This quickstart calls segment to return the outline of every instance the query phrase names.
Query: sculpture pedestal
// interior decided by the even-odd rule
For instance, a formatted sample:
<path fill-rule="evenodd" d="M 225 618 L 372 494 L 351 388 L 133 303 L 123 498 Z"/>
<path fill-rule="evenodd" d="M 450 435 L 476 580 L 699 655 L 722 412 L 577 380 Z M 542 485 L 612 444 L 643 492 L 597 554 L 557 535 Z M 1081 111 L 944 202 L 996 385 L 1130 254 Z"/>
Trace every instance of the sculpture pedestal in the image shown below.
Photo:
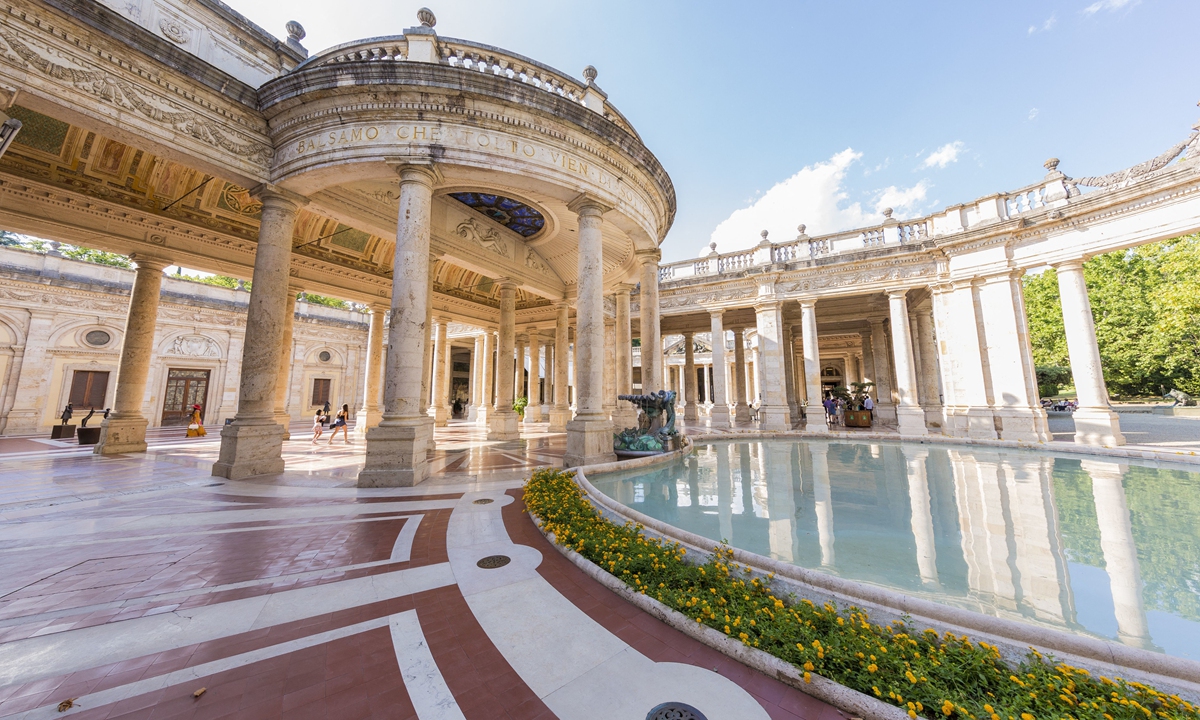
<path fill-rule="evenodd" d="M 70 439 L 74 437 L 76 426 L 72 425 L 56 425 L 52 427 L 51 435 L 51 439 Z"/>
<path fill-rule="evenodd" d="M 427 478 L 427 453 L 433 446 L 433 419 L 419 419 L 402 424 L 388 425 L 386 420 L 366 432 L 367 450 L 366 461 L 358 477 L 357 486 L 361 488 L 378 487 L 412 487 Z"/>
<path fill-rule="evenodd" d="M 564 457 L 564 467 L 576 467 L 616 461 L 616 456 L 613 450 L 613 438 L 612 425 L 607 419 L 591 420 L 576 419 L 567 424 L 567 448 Z"/>

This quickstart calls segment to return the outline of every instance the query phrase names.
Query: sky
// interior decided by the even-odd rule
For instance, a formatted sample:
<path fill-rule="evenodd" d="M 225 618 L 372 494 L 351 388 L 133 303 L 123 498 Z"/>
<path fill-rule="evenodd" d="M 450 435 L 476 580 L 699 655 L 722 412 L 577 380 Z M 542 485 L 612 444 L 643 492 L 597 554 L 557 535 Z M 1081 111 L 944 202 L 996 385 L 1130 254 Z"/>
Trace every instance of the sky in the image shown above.
<path fill-rule="evenodd" d="M 663 164 L 674 182 L 679 206 L 675 221 L 662 246 L 664 263 L 698 256 L 715 240 L 720 253 L 753 246 L 764 228 L 776 243 L 793 239 L 801 223 L 812 236 L 880 222 L 886 206 L 901 220 L 1040 180 L 1048 157 L 1061 158 L 1060 170 L 1075 177 L 1105 174 L 1147 160 L 1186 138 L 1200 117 L 1200 67 L 1195 58 L 1194 28 L 1200 27 L 1200 0 L 798 1 L 612 0 L 586 3 L 557 0 L 424 0 L 437 15 L 437 33 L 497 46 L 533 58 L 578 78 L 586 64 L 599 68 L 597 82 Z M 287 20 L 298 20 L 308 32 L 303 44 L 312 52 L 353 39 L 396 34 L 415 24 L 419 2 L 366 0 L 226 0 L 233 8 L 281 39 Z"/>

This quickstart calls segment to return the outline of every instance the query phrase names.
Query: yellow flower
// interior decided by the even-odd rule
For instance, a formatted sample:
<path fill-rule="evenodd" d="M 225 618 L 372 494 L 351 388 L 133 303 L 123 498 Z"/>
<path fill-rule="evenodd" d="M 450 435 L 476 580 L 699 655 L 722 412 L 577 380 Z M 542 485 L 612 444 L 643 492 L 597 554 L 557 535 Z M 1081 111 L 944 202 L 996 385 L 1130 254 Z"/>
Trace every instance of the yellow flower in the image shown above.
<path fill-rule="evenodd" d="M 1021 720 L 1035 720 L 1035 718 L 1032 714 L 1028 713 L 1022 713 L 1020 717 L 1021 717 Z"/>
<path fill-rule="evenodd" d="M 805 672 L 804 675 L 804 679 L 805 683 L 810 683 L 811 681 L 811 675 L 809 672 Z"/>
<path fill-rule="evenodd" d="M 868 672 L 872 673 L 876 672 L 878 668 L 876 664 L 872 663 L 867 666 L 867 668 Z"/>
<path fill-rule="evenodd" d="M 807 671 L 812 671 L 815 669 L 814 666 L 811 662 L 812 661 L 806 661 L 803 666 L 803 668 Z"/>

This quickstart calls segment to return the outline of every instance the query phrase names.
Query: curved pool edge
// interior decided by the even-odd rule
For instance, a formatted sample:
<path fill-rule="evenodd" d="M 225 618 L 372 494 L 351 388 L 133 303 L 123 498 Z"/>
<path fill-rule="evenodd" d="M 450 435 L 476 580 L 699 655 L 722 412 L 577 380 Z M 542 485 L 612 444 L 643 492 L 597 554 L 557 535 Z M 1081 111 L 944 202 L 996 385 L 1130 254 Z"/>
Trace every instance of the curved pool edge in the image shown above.
<path fill-rule="evenodd" d="M 1200 453 L 1193 451 L 1171 450 L 1153 450 L 1142 447 L 1132 448 L 1125 446 L 1093 446 L 1070 443 L 1034 442 L 978 439 L 931 434 L 925 435 L 904 435 L 893 433 L 863 432 L 813 432 L 802 430 L 778 431 L 764 431 L 752 428 L 733 428 L 727 431 L 690 433 L 686 436 L 694 443 L 749 440 L 832 440 L 900 442 L 918 444 L 938 444 L 1006 449 L 1031 450 L 1054 453 L 1061 453 L 1193 465 L 1200 466 Z"/>
<path fill-rule="evenodd" d="M 897 707 L 813 673 L 809 682 L 804 682 L 802 670 L 764 651 L 734 640 L 713 628 L 697 622 L 653 598 L 637 592 L 618 578 L 578 553 L 556 542 L 554 534 L 546 531 L 537 517 L 531 511 L 528 515 L 538 529 L 557 551 L 586 574 L 626 601 L 662 622 L 705 645 L 749 667 L 863 720 L 909 720 L 907 713 Z"/>
<path fill-rule="evenodd" d="M 906 616 L 941 631 L 949 629 L 987 635 L 987 640 L 1005 649 L 1011 658 L 1021 654 L 1028 646 L 1098 674 L 1123 677 L 1160 685 L 1166 680 L 1174 691 L 1200 700 L 1200 662 L 945 605 L 876 586 L 810 570 L 738 548 L 731 548 L 736 561 L 765 574 L 769 572 L 795 586 L 798 595 L 826 596 L 843 604 L 857 605 L 877 616 L 882 615 L 897 619 Z M 659 535 L 701 552 L 714 553 L 719 543 L 645 515 L 614 500 L 591 484 L 586 475 L 623 471 L 640 467 L 631 460 L 576 468 L 575 481 L 603 510 L 622 519 L 638 523 Z M 686 447 L 671 454 L 670 461 L 684 457 L 700 442 L 784 439 L 873 440 L 913 442 L 928 441 L 932 438 L 876 434 L 769 432 L 690 434 Z M 970 444 L 1053 451 L 1044 444 L 1017 443 L 1010 441 L 977 441 L 966 443 L 960 438 L 944 438 L 950 444 Z M 659 464 L 668 460 L 666 453 L 647 465 Z M 1131 670 L 1144 677 L 1128 677 Z"/>

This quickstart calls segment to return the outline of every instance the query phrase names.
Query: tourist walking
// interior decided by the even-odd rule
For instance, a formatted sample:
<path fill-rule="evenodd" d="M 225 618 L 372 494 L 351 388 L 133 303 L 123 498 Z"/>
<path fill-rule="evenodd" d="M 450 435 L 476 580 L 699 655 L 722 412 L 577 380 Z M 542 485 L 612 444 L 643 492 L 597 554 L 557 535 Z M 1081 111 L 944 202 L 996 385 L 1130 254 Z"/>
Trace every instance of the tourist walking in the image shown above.
<path fill-rule="evenodd" d="M 348 437 L 348 428 L 347 424 L 349 415 L 349 409 L 347 404 L 344 404 L 338 412 L 332 427 L 331 439 L 327 443 L 332 444 L 337 435 L 339 430 L 342 432 L 345 444 L 352 444 Z"/>
<path fill-rule="evenodd" d="M 318 409 L 315 414 L 314 419 L 312 444 L 316 444 L 317 440 L 323 435 L 323 424 L 326 420 L 322 410 Z"/>
<path fill-rule="evenodd" d="M 862 405 L 863 409 L 869 412 L 872 420 L 874 419 L 873 412 L 875 405 L 873 400 L 870 395 L 867 395 L 863 401 Z"/>
<path fill-rule="evenodd" d="M 187 430 L 186 437 L 204 437 L 207 433 L 202 423 L 201 408 L 199 404 L 192 405 L 192 411 Z"/>

